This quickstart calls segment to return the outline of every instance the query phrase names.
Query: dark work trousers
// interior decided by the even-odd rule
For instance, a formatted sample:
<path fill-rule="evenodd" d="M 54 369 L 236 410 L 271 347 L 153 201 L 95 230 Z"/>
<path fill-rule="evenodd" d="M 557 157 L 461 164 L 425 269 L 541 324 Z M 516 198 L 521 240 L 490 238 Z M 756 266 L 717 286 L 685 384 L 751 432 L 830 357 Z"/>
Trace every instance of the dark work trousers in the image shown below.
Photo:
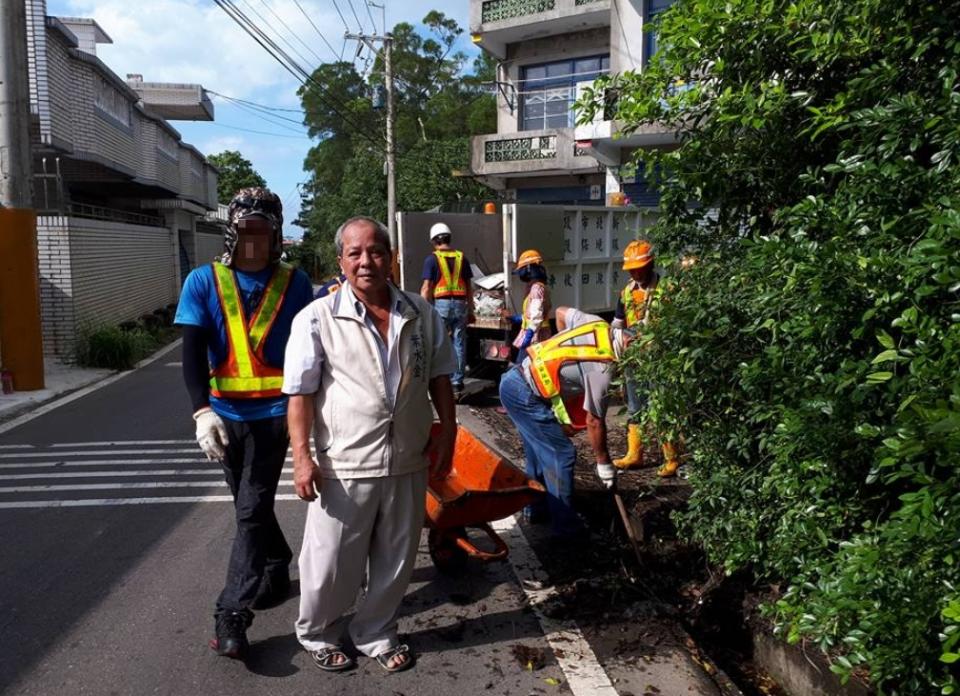
<path fill-rule="evenodd" d="M 265 574 L 285 572 L 292 558 L 292 552 L 285 539 L 274 512 L 275 495 L 288 448 L 289 438 L 285 416 L 244 422 L 224 419 L 229 441 L 223 465 L 226 479 L 234 498 L 237 530 L 227 570 L 225 586 L 217 601 L 217 614 L 227 611 L 241 611 L 251 615 L 250 608 Z"/>

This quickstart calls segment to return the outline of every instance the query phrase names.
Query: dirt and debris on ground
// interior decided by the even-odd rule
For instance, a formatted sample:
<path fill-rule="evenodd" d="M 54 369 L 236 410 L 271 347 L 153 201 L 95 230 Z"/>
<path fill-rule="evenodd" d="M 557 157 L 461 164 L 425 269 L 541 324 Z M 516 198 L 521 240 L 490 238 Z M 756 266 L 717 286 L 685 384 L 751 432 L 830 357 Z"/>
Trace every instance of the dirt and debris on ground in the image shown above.
<path fill-rule="evenodd" d="M 603 488 L 595 472 L 595 461 L 585 432 L 573 438 L 578 455 L 575 477 L 575 507 L 590 528 L 589 540 L 559 554 L 546 526 L 523 523 L 525 533 L 556 588 L 556 596 L 545 610 L 552 618 L 575 620 L 584 632 L 608 636 L 614 631 L 624 632 L 616 637 L 614 652 L 637 660 L 639 669 L 658 650 L 681 647 L 714 678 L 723 693 L 742 693 L 752 696 L 780 696 L 784 693 L 751 662 L 751 633 L 746 618 L 751 588 L 747 578 L 729 578 L 710 568 L 700 549 L 679 539 L 671 514 L 684 506 L 691 492 L 682 466 L 678 477 L 662 479 L 655 475 L 662 457 L 655 439 L 647 437 L 644 450 L 645 467 L 621 473 L 617 487 L 640 543 L 639 561 L 627 537 L 611 493 Z M 471 410 L 495 435 L 494 445 L 522 468 L 524 460 L 522 443 L 507 415 L 496 411 L 497 398 L 490 396 L 471 404 Z M 608 418 L 608 447 L 612 458 L 621 457 L 626 450 L 626 429 L 622 406 L 614 405 Z M 643 631 L 624 627 L 623 617 L 642 619 L 633 623 Z"/>

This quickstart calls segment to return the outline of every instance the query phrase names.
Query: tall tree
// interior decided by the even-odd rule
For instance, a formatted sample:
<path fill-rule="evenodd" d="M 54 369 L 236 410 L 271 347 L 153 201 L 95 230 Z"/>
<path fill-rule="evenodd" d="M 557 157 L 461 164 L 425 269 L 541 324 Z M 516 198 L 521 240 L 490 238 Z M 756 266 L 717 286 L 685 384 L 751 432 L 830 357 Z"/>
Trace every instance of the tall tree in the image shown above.
<path fill-rule="evenodd" d="M 218 169 L 218 199 L 221 204 L 228 204 L 236 191 L 242 188 L 266 185 L 265 180 L 253 167 L 251 162 L 244 157 L 239 151 L 227 150 L 207 157 L 208 161 Z"/>

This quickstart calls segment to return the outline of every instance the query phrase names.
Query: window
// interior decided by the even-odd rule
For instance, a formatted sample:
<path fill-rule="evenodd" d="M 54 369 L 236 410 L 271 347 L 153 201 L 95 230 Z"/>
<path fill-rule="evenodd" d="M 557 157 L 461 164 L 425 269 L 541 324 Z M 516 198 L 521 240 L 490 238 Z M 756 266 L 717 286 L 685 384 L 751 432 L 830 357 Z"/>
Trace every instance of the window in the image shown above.
<path fill-rule="evenodd" d="M 646 0 L 646 16 L 645 20 L 649 27 L 645 34 L 645 57 L 647 61 L 656 53 L 658 46 L 657 38 L 655 29 L 657 17 L 668 9 L 674 4 L 675 0 Z"/>
<path fill-rule="evenodd" d="M 609 71 L 609 55 L 573 59 L 523 67 L 519 84 L 520 102 L 520 130 L 524 131 L 575 126 L 575 117 L 573 107 L 577 94 L 577 83 L 590 82 Z"/>
<path fill-rule="evenodd" d="M 158 150 L 172 160 L 177 160 L 179 147 L 178 146 L 178 140 L 164 130 L 158 127 Z"/>
<path fill-rule="evenodd" d="M 106 80 L 99 76 L 95 76 L 95 105 L 98 110 L 127 127 L 131 126 L 131 105 L 126 96 L 114 87 Z"/>

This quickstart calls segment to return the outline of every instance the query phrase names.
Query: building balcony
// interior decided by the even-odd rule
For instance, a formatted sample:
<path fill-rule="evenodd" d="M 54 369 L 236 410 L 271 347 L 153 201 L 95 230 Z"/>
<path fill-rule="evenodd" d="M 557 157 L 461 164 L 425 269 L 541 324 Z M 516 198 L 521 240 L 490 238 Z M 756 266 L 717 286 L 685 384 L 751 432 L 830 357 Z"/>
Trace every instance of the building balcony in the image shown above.
<path fill-rule="evenodd" d="M 576 148 L 573 137 L 574 128 L 558 128 L 544 130 L 474 136 L 471 142 L 471 175 L 484 179 L 486 183 L 494 188 L 505 188 L 504 179 L 512 177 L 531 177 L 591 173 L 596 172 L 598 167 L 596 161 Z"/>
<path fill-rule="evenodd" d="M 629 133 L 624 133 L 624 125 L 621 121 L 604 120 L 578 126 L 574 130 L 573 137 L 577 150 L 587 155 L 604 166 L 611 167 L 625 163 L 627 158 L 623 156 L 624 151 L 631 151 L 642 148 L 669 148 L 679 143 L 674 130 L 660 124 L 652 124 L 644 125 Z"/>
<path fill-rule="evenodd" d="M 164 119 L 173 120 L 214 121 L 214 107 L 206 91 L 201 85 L 149 82 L 144 82 L 141 75 L 128 75 L 126 82 L 140 97 L 150 112 Z"/>
<path fill-rule="evenodd" d="M 501 59 L 507 58 L 507 45 L 534 39 L 609 26 L 611 0 L 470 0 L 470 28 L 473 41 L 489 53 Z"/>

